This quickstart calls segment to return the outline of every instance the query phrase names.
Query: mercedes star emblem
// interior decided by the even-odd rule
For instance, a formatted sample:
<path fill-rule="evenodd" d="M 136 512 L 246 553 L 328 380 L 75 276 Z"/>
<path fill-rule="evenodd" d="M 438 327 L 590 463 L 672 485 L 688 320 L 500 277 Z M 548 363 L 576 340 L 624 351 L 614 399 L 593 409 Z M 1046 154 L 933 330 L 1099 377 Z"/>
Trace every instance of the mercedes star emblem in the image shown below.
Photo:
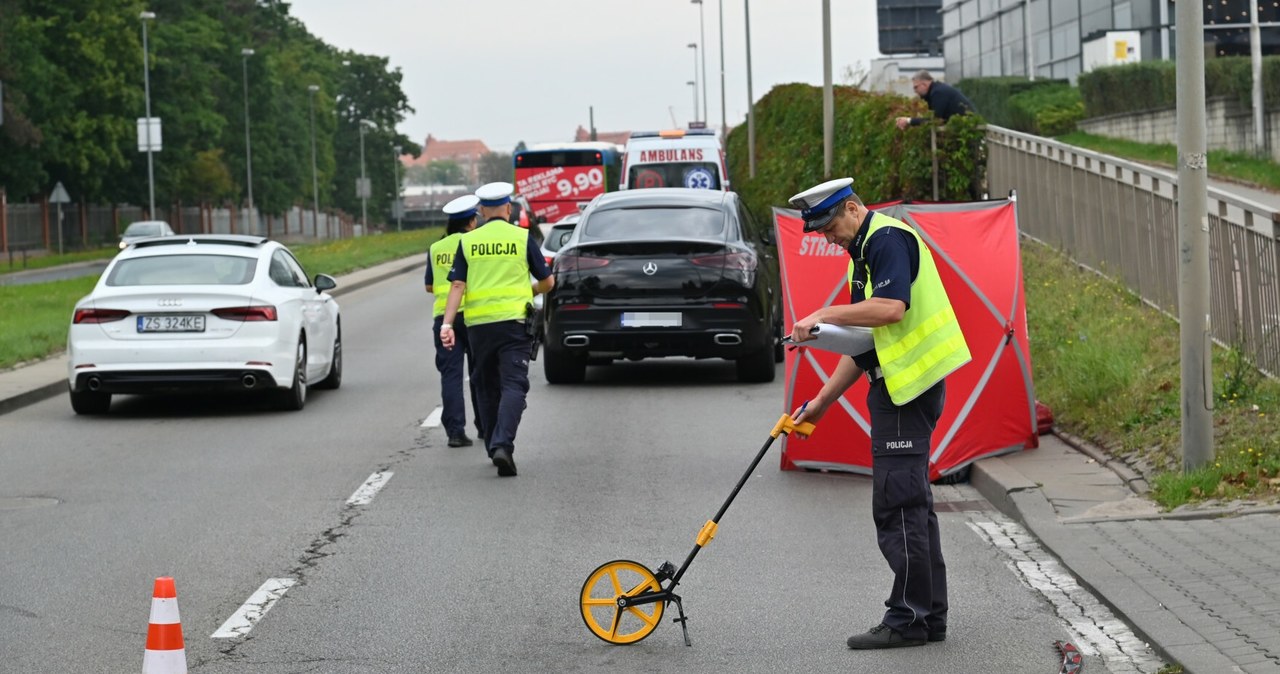
<path fill-rule="evenodd" d="M 651 276 L 655 274 L 658 268 L 655 262 L 649 261 L 642 267 L 642 271 L 647 275 Z"/>

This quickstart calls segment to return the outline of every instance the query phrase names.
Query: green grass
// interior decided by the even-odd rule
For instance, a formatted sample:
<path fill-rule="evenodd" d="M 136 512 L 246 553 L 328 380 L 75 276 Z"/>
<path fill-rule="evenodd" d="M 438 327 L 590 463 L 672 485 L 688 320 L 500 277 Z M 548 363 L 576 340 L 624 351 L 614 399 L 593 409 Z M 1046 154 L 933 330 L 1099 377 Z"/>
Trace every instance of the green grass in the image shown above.
<path fill-rule="evenodd" d="M 1158 165 L 1170 170 L 1176 170 L 1177 148 L 1171 144 L 1149 144 L 1098 136 L 1077 131 L 1055 138 L 1062 142 L 1131 160 Z M 1209 175 L 1214 178 L 1236 180 L 1268 188 L 1280 190 L 1280 165 L 1268 158 L 1261 158 L 1242 153 L 1219 150 L 1210 150 L 1208 164 Z"/>
<path fill-rule="evenodd" d="M 75 302 L 90 292 L 96 283 L 97 277 L 81 278 L 37 284 L 0 286 L 0 314 L 4 319 L 0 324 L 0 370 L 28 361 L 38 360 L 65 350 L 67 331 Z M 376 234 L 358 238 L 292 246 L 293 251 L 309 274 L 322 273 L 340 275 L 388 261 L 418 255 L 425 255 L 430 244 L 439 238 L 442 229 L 436 228 L 398 233 Z M 107 250 L 109 258 L 117 251 Z M 59 256 L 65 264 L 67 256 Z"/>
<path fill-rule="evenodd" d="M 1059 427 L 1105 448 L 1154 474 L 1152 497 L 1167 508 L 1204 499 L 1275 499 L 1280 490 L 1280 381 L 1265 378 L 1240 357 L 1238 350 L 1217 348 L 1214 354 L 1215 435 L 1216 461 L 1187 475 L 1181 471 L 1180 342 L 1177 322 L 1146 305 L 1120 285 L 1074 265 L 1061 254 L 1031 241 L 1022 246 L 1028 320 L 1037 397 L 1052 408 Z"/>

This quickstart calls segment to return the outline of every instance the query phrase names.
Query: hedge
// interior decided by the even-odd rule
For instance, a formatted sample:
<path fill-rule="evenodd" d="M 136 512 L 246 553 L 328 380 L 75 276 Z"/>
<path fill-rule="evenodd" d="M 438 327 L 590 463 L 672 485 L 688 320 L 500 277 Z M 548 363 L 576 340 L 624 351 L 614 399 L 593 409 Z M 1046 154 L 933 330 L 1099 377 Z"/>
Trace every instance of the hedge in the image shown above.
<path fill-rule="evenodd" d="M 1132 64 L 1101 68 L 1079 75 L 1078 84 L 1087 117 L 1169 108 L 1176 106 L 1176 63 L 1172 61 L 1148 61 Z M 1249 57 L 1214 57 L 1205 61 L 1205 75 L 1206 97 L 1226 96 L 1235 98 L 1246 106 L 1252 106 L 1252 69 Z M 1263 76 L 1264 106 L 1268 108 L 1280 106 L 1280 56 L 1263 57 Z"/>
<path fill-rule="evenodd" d="M 1015 110 L 1011 104 L 1011 99 L 1016 95 L 1043 87 L 1058 86 L 1069 84 L 1068 80 L 1048 79 L 1031 80 L 1025 77 L 989 77 L 964 79 L 957 83 L 956 88 L 963 92 L 974 104 L 980 114 L 992 124 L 1024 131 L 1030 130 L 1018 126 L 1021 120 L 1021 111 Z"/>
<path fill-rule="evenodd" d="M 853 176 L 855 190 L 867 204 L 897 199 L 926 200 L 932 197 L 932 162 L 928 124 L 899 131 L 893 122 L 896 116 L 921 116 L 927 113 L 922 100 L 891 94 L 873 94 L 851 87 L 834 87 L 835 109 L 832 177 Z M 727 155 L 732 186 L 758 217 L 768 217 L 772 206 L 787 207 L 787 198 L 824 180 L 822 88 L 800 83 L 776 86 L 755 105 L 756 177 L 748 178 L 747 124 L 737 125 L 728 136 Z M 941 179 L 939 199 L 945 201 L 969 200 L 969 186 L 975 174 L 985 174 L 985 157 L 982 140 L 984 120 L 976 114 L 953 117 L 938 135 Z"/>

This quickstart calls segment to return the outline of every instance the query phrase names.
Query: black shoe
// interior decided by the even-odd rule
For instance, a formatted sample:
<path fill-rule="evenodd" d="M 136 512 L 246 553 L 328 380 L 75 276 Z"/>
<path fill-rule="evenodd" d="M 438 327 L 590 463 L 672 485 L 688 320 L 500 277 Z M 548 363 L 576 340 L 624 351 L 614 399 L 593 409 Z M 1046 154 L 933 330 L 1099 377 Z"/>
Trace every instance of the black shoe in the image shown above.
<path fill-rule="evenodd" d="M 929 631 L 927 637 L 927 641 L 931 643 L 936 642 L 942 642 L 946 640 L 946 630 L 940 631 Z"/>
<path fill-rule="evenodd" d="M 473 441 L 464 433 L 457 436 L 449 437 L 447 445 L 452 448 L 463 447 L 468 447 L 473 445 Z"/>
<path fill-rule="evenodd" d="M 494 449 L 492 457 L 492 462 L 498 469 L 498 475 L 502 477 L 517 476 L 516 466 L 508 450 L 502 448 Z"/>
<path fill-rule="evenodd" d="M 918 646 L 925 644 L 926 639 L 908 639 L 883 623 L 871 628 L 867 633 L 852 636 L 848 638 L 847 644 L 850 649 L 875 649 Z"/>

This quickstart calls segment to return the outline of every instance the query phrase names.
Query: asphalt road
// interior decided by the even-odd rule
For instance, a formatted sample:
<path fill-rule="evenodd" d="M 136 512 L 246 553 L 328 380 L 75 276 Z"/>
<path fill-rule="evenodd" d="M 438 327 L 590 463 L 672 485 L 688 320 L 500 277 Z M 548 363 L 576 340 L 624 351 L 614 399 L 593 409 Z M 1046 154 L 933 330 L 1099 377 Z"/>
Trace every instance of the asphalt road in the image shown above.
<path fill-rule="evenodd" d="M 301 413 L 261 411 L 251 399 L 120 397 L 107 418 L 76 417 L 63 396 L 0 417 L 0 669 L 18 672 L 116 672 L 140 670 L 154 577 L 174 575 L 191 671 L 204 673 L 592 671 L 661 672 L 1058 672 L 1052 641 L 1074 637 L 1060 611 L 1022 578 L 1008 555 L 977 531 L 1000 516 L 976 503 L 940 516 L 950 571 L 952 608 L 948 642 L 876 653 L 848 651 L 844 639 L 878 622 L 891 579 L 875 545 L 870 516 L 870 481 L 865 477 L 779 471 L 777 450 L 765 459 L 722 521 L 717 538 L 696 558 L 681 586 L 694 647 L 669 620 L 637 646 L 610 646 L 587 631 L 578 612 L 578 592 L 587 575 L 602 562 L 625 557 L 650 565 L 684 561 L 700 528 L 717 510 L 781 413 L 782 384 L 739 385 L 728 362 L 667 360 L 593 368 L 582 386 L 548 386 L 536 362 L 528 407 L 517 443 L 518 478 L 500 480 L 480 448 L 447 449 L 442 429 L 421 427 L 439 401 L 429 333 L 429 303 L 416 276 L 407 275 L 342 297 L 346 370 L 340 391 L 315 391 Z M 233 638 L 210 637 L 270 578 L 296 581 L 249 632 Z M 373 473 L 393 474 L 365 506 L 346 503 Z M 968 487 L 947 487 L 939 495 L 964 502 L 980 498 Z M 1089 671 L 1134 671 L 1092 658 Z"/>
<path fill-rule="evenodd" d="M 7 265 L 0 266 L 0 285 L 23 285 L 99 275 L 106 268 L 110 260 L 103 260 L 41 269 L 12 271 Z"/>

